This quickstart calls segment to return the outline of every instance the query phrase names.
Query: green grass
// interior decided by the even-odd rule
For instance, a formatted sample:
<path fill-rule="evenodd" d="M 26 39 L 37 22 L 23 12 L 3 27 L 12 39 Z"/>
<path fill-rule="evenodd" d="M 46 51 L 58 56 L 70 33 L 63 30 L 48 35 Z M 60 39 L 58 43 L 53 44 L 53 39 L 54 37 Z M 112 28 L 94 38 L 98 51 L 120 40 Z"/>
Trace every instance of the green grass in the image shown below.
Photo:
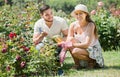
<path fill-rule="evenodd" d="M 70 69 L 71 67 L 74 63 L 73 64 L 73 59 L 71 57 L 69 53 L 68 52 L 64 63 L 63 69 L 65 74 L 66 75 L 61 77 L 120 77 L 120 51 L 109 51 L 107 52 L 103 52 L 104 61 L 105 63 L 105 67 L 104 68 L 94 69 L 86 69 L 86 68 L 78 70 L 72 70 Z"/>

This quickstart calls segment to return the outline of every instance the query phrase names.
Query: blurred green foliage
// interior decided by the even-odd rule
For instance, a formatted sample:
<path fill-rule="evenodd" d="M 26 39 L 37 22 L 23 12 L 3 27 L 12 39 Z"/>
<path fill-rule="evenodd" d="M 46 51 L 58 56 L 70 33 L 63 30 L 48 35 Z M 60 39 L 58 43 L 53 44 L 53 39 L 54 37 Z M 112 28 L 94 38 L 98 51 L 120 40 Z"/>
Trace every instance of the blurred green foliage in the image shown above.
<path fill-rule="evenodd" d="M 97 6 L 97 2 L 101 1 L 104 2 L 106 8 L 110 8 L 108 7 L 112 4 L 115 4 L 116 7 L 120 7 L 119 3 L 120 5 L 120 0 L 8 0 L 8 4 L 12 5 L 16 5 L 22 7 L 28 6 L 27 5 L 28 2 L 42 3 L 49 4 L 53 9 L 57 11 L 60 10 L 61 10 L 68 14 L 74 9 L 74 6 L 80 3 L 87 5 L 89 8 L 88 7 L 89 11 L 96 8 Z M 0 0 L 0 6 L 4 5 L 5 4 L 4 0 Z"/>
<path fill-rule="evenodd" d="M 10 7 L 9 5 L 2 6 L 1 10 L 0 11 L 0 62 L 1 60 L 0 67 L 0 76 L 3 77 L 12 77 L 16 75 L 16 77 L 21 77 L 25 75 L 26 76 L 43 76 L 41 77 L 48 75 L 52 75 L 57 73 L 57 68 L 58 68 L 55 63 L 56 61 L 55 62 L 56 56 L 55 58 L 54 54 L 56 50 L 56 46 L 48 43 L 45 44 L 45 50 L 43 50 L 44 54 L 37 54 L 40 52 L 36 50 L 34 45 L 33 44 L 32 38 L 33 34 L 33 29 L 35 21 L 40 18 L 39 13 L 37 7 L 34 3 L 30 2 L 28 6 L 25 8 L 19 9 L 19 6 L 14 7 Z M 16 56 L 20 55 L 20 60 L 16 60 Z M 16 36 L 14 38 L 13 35 L 11 33 L 15 33 Z M 9 39 L 11 38 L 9 37 L 13 37 L 13 39 Z M 24 67 L 20 67 L 23 66 L 24 64 Z M 9 35 L 11 34 L 11 36 Z M 51 51 L 48 51 L 49 50 Z"/>

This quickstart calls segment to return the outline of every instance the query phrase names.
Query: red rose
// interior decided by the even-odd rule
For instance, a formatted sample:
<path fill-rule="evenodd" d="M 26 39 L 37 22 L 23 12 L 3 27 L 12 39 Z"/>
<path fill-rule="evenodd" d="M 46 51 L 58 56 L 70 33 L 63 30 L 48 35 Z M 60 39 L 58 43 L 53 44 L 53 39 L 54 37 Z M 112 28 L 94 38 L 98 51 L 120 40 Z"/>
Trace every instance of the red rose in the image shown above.
<path fill-rule="evenodd" d="M 10 32 L 9 37 L 11 39 L 12 39 L 17 36 L 16 33 L 12 32 Z"/>

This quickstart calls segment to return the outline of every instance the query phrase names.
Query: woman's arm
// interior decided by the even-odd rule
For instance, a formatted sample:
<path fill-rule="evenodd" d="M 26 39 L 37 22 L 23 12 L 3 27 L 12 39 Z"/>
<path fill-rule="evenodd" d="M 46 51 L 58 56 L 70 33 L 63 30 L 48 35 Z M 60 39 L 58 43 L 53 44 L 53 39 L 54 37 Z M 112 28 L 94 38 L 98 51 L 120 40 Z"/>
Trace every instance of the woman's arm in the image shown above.
<path fill-rule="evenodd" d="M 68 34 L 66 42 L 67 41 L 72 41 L 74 32 L 74 25 L 75 24 L 71 23 L 69 29 L 68 30 Z"/>

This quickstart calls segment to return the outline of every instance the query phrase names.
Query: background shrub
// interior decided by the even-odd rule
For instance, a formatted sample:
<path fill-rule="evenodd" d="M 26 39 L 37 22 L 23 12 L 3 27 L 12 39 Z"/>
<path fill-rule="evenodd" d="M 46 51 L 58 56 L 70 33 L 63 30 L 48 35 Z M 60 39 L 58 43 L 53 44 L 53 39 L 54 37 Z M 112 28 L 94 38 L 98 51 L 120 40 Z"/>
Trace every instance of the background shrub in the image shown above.
<path fill-rule="evenodd" d="M 110 13 L 109 11 L 104 8 L 100 8 L 102 9 L 99 9 L 95 15 L 92 15 L 92 18 L 95 22 L 98 28 L 99 37 L 100 41 L 101 44 L 103 49 L 106 50 L 110 50 L 114 49 L 115 50 L 119 48 L 120 44 L 120 27 L 119 23 L 120 25 L 120 21 L 119 17 L 115 17 L 111 14 Z"/>

